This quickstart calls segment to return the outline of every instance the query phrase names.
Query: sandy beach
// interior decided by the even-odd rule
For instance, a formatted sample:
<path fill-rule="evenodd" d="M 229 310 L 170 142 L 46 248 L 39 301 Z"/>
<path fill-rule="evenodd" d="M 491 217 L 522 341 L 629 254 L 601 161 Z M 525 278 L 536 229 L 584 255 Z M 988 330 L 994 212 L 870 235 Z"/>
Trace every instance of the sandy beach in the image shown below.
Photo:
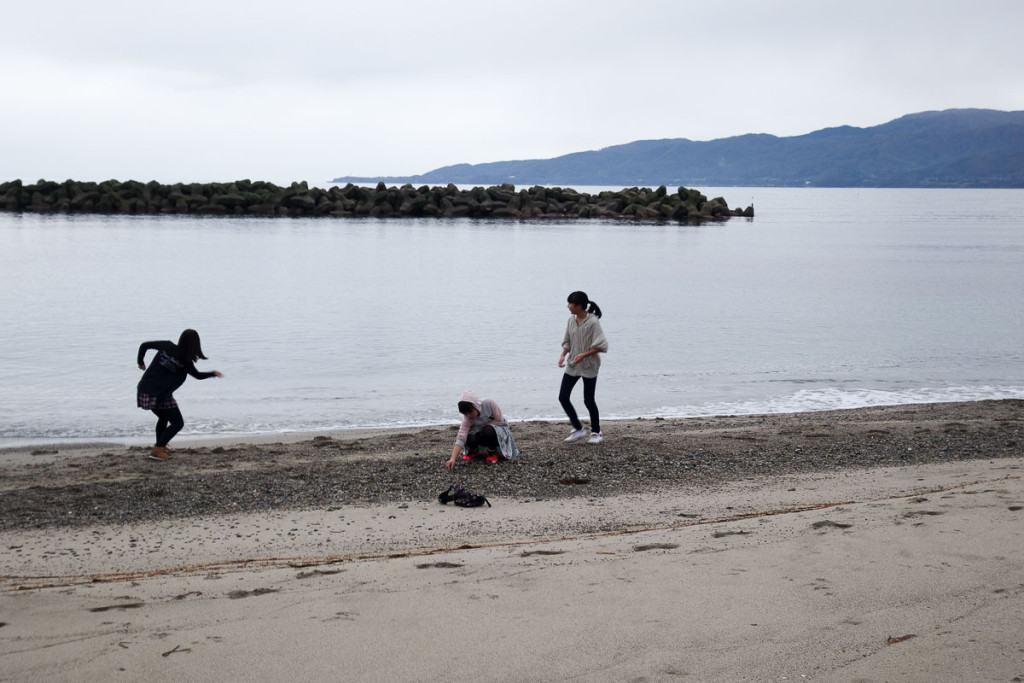
<path fill-rule="evenodd" d="M 142 447 L 107 446 L 30 448 L 0 452 L 0 680 L 293 680 L 414 681 L 463 676 L 492 681 L 768 681 L 1024 681 L 1024 400 L 883 407 L 819 413 L 607 423 L 603 445 L 563 444 L 564 424 L 513 424 L 523 459 L 494 465 L 473 462 L 445 471 L 455 427 L 193 443 L 181 439 L 169 463 L 149 462 Z M 457 480 L 488 497 L 494 507 L 464 509 L 437 503 L 436 494 Z"/>

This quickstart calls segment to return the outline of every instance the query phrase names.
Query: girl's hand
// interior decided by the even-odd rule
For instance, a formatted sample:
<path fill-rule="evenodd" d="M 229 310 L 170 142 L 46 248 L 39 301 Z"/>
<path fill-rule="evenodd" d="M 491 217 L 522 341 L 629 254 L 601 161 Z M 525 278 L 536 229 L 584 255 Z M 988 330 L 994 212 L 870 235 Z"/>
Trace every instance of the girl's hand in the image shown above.
<path fill-rule="evenodd" d="M 558 365 L 559 369 L 564 367 L 564 363 L 565 353 L 563 352 L 560 356 L 558 361 Z"/>
<path fill-rule="evenodd" d="M 140 363 L 137 367 L 141 370 L 145 370 L 146 369 L 146 365 L 144 363 Z"/>
<path fill-rule="evenodd" d="M 579 363 L 587 357 L 585 354 L 580 354 L 575 357 L 573 364 L 577 364 Z"/>
<path fill-rule="evenodd" d="M 455 460 L 456 459 L 452 458 L 447 461 L 446 461 L 445 465 L 448 470 L 453 470 L 453 469 L 455 465 Z"/>
<path fill-rule="evenodd" d="M 220 371 L 219 371 L 214 371 L 214 376 L 219 378 L 224 376 L 223 375 Z"/>

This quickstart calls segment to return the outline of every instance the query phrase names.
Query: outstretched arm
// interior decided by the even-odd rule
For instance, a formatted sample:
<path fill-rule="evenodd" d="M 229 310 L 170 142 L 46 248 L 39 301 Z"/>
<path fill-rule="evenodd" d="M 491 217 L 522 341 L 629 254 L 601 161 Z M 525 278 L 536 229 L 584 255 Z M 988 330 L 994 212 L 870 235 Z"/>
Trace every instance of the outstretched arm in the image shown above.
<path fill-rule="evenodd" d="M 453 448 L 452 454 L 450 459 L 446 461 L 445 465 L 448 470 L 453 470 L 457 457 L 462 450 L 464 450 L 460 444 L 455 444 Z"/>
<path fill-rule="evenodd" d="M 460 452 L 466 450 L 466 443 L 472 424 L 471 420 L 463 414 L 458 434 L 457 434 L 451 457 L 445 464 L 449 470 L 453 469 L 457 457 Z"/>

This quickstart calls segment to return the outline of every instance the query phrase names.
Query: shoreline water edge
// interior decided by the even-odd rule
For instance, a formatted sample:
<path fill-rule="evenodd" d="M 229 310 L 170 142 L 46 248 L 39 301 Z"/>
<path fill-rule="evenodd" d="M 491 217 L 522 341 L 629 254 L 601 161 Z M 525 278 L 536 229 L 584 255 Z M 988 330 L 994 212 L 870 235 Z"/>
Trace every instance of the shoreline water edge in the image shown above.
<path fill-rule="evenodd" d="M 617 423 L 648 419 L 681 420 L 745 416 L 832 412 L 880 407 L 1024 399 L 1024 392 L 1019 387 L 987 386 L 983 387 L 950 387 L 943 390 L 895 391 L 802 391 L 791 397 L 774 397 L 767 400 L 708 404 L 701 406 L 687 406 L 683 409 L 661 409 L 642 416 L 612 415 L 602 418 L 602 422 Z M 296 442 L 326 436 L 345 439 L 392 433 L 416 431 L 449 426 L 451 421 L 448 417 L 413 421 L 397 421 L 339 426 L 308 426 L 250 431 L 235 431 L 219 423 L 187 421 L 185 428 L 175 439 L 175 444 L 195 446 L 223 446 L 242 443 Z M 0 436 L 0 460 L 8 453 L 30 450 L 59 450 L 65 453 L 92 448 L 114 448 L 151 445 L 150 426 L 147 421 L 132 434 L 104 434 L 97 432 L 88 436 Z M 537 423 L 546 424 L 566 423 L 565 416 L 510 419 L 511 424 Z"/>

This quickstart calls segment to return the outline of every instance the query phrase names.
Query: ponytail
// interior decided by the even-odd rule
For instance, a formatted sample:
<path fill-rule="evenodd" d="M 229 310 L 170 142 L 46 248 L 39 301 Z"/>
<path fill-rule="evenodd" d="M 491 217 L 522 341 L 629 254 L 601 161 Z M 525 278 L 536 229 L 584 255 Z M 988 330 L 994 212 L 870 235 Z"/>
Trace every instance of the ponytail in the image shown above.
<path fill-rule="evenodd" d="M 574 291 L 567 297 L 567 302 L 584 308 L 587 312 L 596 315 L 599 319 L 603 316 L 600 308 L 595 302 L 590 301 L 586 293 L 581 291 Z"/>

